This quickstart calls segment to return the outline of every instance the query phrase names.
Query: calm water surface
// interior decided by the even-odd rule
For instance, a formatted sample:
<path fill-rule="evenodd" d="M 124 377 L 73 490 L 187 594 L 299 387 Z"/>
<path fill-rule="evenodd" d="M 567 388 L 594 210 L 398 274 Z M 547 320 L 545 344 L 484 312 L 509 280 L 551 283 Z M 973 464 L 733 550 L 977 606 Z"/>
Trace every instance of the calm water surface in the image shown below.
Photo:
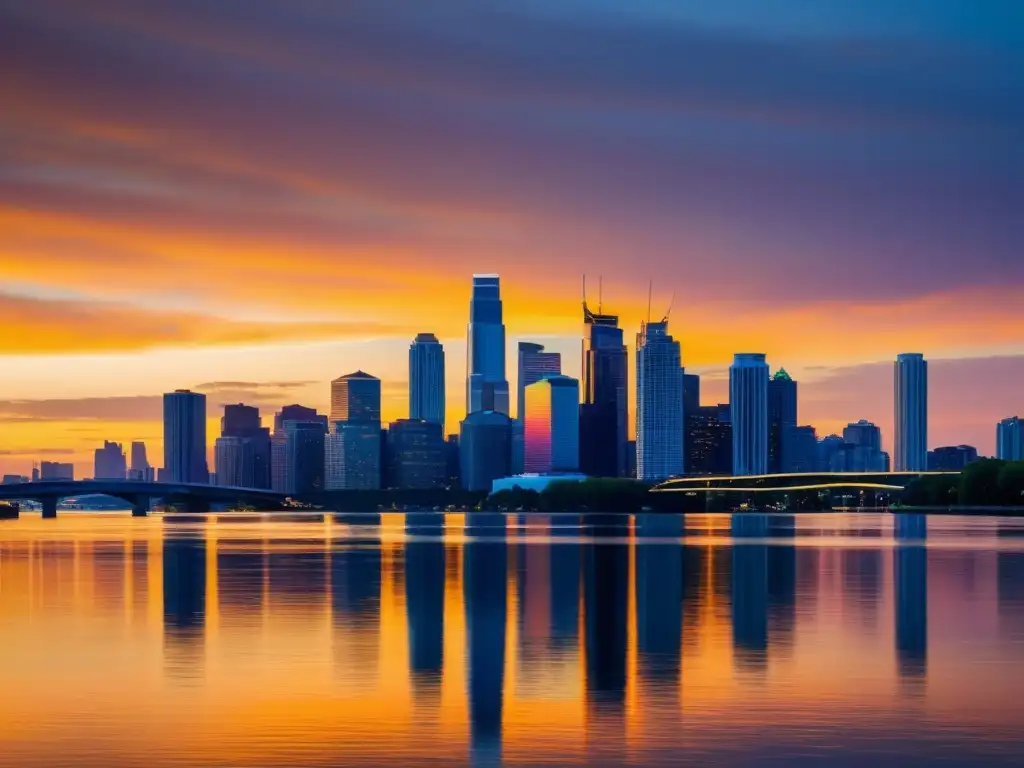
<path fill-rule="evenodd" d="M 33 515 L 0 523 L 0 766 L 271 766 L 815 764 L 1024 763 L 1024 520 L 874 515 L 507 516 L 349 515 L 278 517 L 228 515 L 173 519 L 68 513 L 46 522 Z"/>

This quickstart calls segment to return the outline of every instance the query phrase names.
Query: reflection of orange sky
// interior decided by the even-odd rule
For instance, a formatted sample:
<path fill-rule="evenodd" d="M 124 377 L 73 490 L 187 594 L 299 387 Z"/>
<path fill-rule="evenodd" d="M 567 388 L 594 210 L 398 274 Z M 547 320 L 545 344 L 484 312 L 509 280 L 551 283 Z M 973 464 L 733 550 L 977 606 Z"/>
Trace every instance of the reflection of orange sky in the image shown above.
<path fill-rule="evenodd" d="M 326 754 L 398 765 L 426 748 L 454 762 L 466 759 L 468 734 L 466 627 L 460 565 L 449 561 L 444 604 L 444 665 L 439 700 L 418 705 L 410 682 L 401 516 L 384 517 L 378 630 L 332 614 L 329 573 L 307 593 L 277 593 L 265 575 L 255 608 L 224 601 L 216 555 L 226 546 L 269 556 L 285 550 L 268 540 L 298 535 L 291 550 L 322 553 L 328 569 L 331 551 L 351 535 L 346 525 L 322 523 L 281 526 L 214 523 L 197 528 L 205 538 L 205 620 L 195 635 L 169 636 L 164 629 L 162 555 L 164 524 L 158 518 L 126 529 L 125 518 L 67 517 L 52 527 L 57 539 L 49 542 L 38 519 L 28 517 L 0 531 L 0 657 L 5 658 L 5 683 L 0 693 L 0 740 L 12 755 L 55 756 L 70 739 L 111 754 L 111 766 L 149 753 L 155 766 L 174 753 L 199 761 L 266 764 L 304 745 L 296 764 L 312 763 Z M 634 554 L 630 566 L 625 705 L 621 715 L 586 711 L 582 620 L 574 680 L 559 674 L 539 678 L 549 691 L 521 685 L 523 644 L 543 639 L 542 603 L 528 605 L 522 626 L 515 550 L 525 546 L 527 575 L 543 576 L 544 546 L 527 541 L 544 533 L 543 526 L 524 532 L 509 553 L 502 753 L 513 764 L 542 752 L 554 760 L 580 760 L 596 754 L 642 754 L 670 734 L 671 743 L 697 745 L 719 738 L 752 739 L 783 710 L 825 728 L 832 717 L 851 716 L 850 728 L 888 718 L 893 708 L 904 707 L 893 658 L 894 614 L 890 551 L 881 549 L 881 592 L 859 594 L 842 547 L 822 548 L 813 572 L 798 568 L 794 646 L 787 651 L 771 643 L 764 668 L 738 667 L 732 644 L 728 564 L 730 551 L 720 536 L 689 539 L 697 579 L 684 594 L 679 690 L 666 701 L 662 680 L 647 682 L 638 672 Z M 1014 663 L 1014 652 L 994 620 L 997 608 L 996 570 L 991 552 L 934 550 L 929 559 L 927 676 L 913 705 L 937 720 L 999 731 L 1019 718 L 1015 688 L 1002 663 Z M 987 666 L 974 664 L 966 617 L 985 630 Z M 689 526 L 716 534 L 727 533 L 727 518 L 706 517 Z M 372 648 L 376 667 L 358 668 L 352 664 Z M 877 623 L 864 626 L 863 600 L 870 600 Z M 460 536 L 460 521 L 449 520 L 448 533 Z M 91 723 L 104 722 L 102 734 Z"/>

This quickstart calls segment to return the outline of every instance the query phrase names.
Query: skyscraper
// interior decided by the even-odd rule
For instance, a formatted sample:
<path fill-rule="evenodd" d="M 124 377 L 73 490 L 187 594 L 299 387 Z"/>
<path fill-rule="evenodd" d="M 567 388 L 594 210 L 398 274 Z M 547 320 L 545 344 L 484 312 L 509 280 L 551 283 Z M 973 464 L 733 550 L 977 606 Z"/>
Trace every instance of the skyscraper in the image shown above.
<path fill-rule="evenodd" d="M 163 395 L 164 435 L 164 476 L 168 482 L 208 484 L 206 424 L 206 395 L 185 390 L 178 390 Z"/>
<path fill-rule="evenodd" d="M 284 406 L 281 411 L 276 413 L 274 419 L 274 434 L 282 432 L 284 423 L 288 421 L 303 422 L 320 422 L 325 433 L 329 430 L 328 416 L 319 414 L 316 409 L 294 404 Z"/>
<path fill-rule="evenodd" d="M 272 454 L 270 430 L 261 426 L 259 408 L 238 403 L 225 406 L 221 424 L 221 435 L 215 442 L 215 464 L 217 484 L 223 486 L 266 489 L 271 487 L 271 464 Z"/>
<path fill-rule="evenodd" d="M 280 426 L 271 438 L 272 468 L 271 488 L 281 493 L 296 495 L 318 492 L 324 489 L 325 461 L 325 437 L 323 423 L 314 410 L 314 416 L 308 420 L 274 420 Z"/>
<path fill-rule="evenodd" d="M 409 418 L 428 421 L 442 425 L 442 432 L 445 419 L 446 399 L 445 376 L 445 355 L 443 347 L 433 333 L 419 333 L 410 346 L 409 355 Z"/>
<path fill-rule="evenodd" d="M 490 492 L 493 480 L 510 475 L 511 459 L 511 419 L 505 414 L 494 411 L 479 411 L 468 415 L 462 423 L 459 443 L 460 469 L 460 478 L 463 489 Z"/>
<path fill-rule="evenodd" d="M 481 410 L 494 410 L 507 415 L 509 411 L 509 390 L 506 376 L 505 353 L 505 328 L 502 318 L 502 304 L 500 296 L 500 279 L 498 275 L 474 275 L 470 308 L 470 318 L 467 337 L 467 415 Z"/>
<path fill-rule="evenodd" d="M 845 465 L 836 470 L 876 472 L 885 471 L 885 459 L 881 447 L 881 436 L 880 429 L 872 423 L 863 419 L 856 422 L 848 424 L 843 432 L 843 440 L 846 445 L 851 447 L 847 450 L 848 455 L 845 459 Z"/>
<path fill-rule="evenodd" d="M 94 459 L 94 479 L 114 479 L 125 480 L 127 473 L 126 458 L 121 444 L 105 441 L 103 447 L 95 450 Z"/>
<path fill-rule="evenodd" d="M 784 369 L 780 368 L 769 381 L 768 386 L 769 449 L 768 466 L 768 473 L 773 474 L 793 471 L 786 461 L 788 444 L 792 438 L 792 431 L 798 424 L 798 385 Z"/>
<path fill-rule="evenodd" d="M 587 475 L 599 477 L 624 476 L 627 466 L 626 454 L 628 401 L 627 388 L 627 353 L 617 316 L 593 312 L 589 308 L 584 296 L 583 306 L 584 332 L 582 344 L 582 401 L 580 419 L 581 471 Z"/>
<path fill-rule="evenodd" d="M 387 435 L 388 474 L 394 488 L 424 489 L 443 487 L 446 483 L 446 448 L 441 425 L 437 422 L 415 419 L 400 419 L 390 424 Z"/>
<path fill-rule="evenodd" d="M 1011 461 L 1019 461 L 1024 460 L 1024 421 L 1019 417 L 1015 416 L 1001 420 L 997 426 L 996 457 L 1000 459 Z"/>
<path fill-rule="evenodd" d="M 760 475 L 767 473 L 768 447 L 768 389 L 769 371 L 765 355 L 758 353 L 737 353 L 730 369 L 730 403 L 733 443 L 733 474 L 738 475 Z"/>
<path fill-rule="evenodd" d="M 375 489 L 381 486 L 381 383 L 379 379 L 361 370 L 332 381 L 331 433 L 326 444 L 327 489 Z"/>
<path fill-rule="evenodd" d="M 636 471 L 638 480 L 655 483 L 684 473 L 684 395 L 680 345 L 668 332 L 668 323 L 666 319 L 660 322 L 643 322 L 636 343 Z"/>
<path fill-rule="evenodd" d="M 131 462 L 128 475 L 130 479 L 140 481 L 147 481 L 151 482 L 153 479 L 153 470 L 148 461 L 145 443 L 140 441 L 136 441 L 131 444 Z"/>
<path fill-rule="evenodd" d="M 686 458 L 684 465 L 687 473 L 693 475 L 728 475 L 732 470 L 732 428 L 729 415 L 729 406 L 724 404 L 709 406 L 700 406 L 696 410 L 686 413 L 686 435 L 684 443 Z"/>
<path fill-rule="evenodd" d="M 894 365 L 894 385 L 895 442 L 894 471 L 925 471 L 927 467 L 928 366 L 921 353 L 899 354 Z"/>
<path fill-rule="evenodd" d="M 546 352 L 543 345 L 530 342 L 518 342 L 518 370 L 516 419 L 513 423 L 512 464 L 512 473 L 517 474 L 523 473 L 525 467 L 524 444 L 525 388 L 547 375 L 556 375 L 561 373 L 561 354 L 556 352 Z"/>
<path fill-rule="evenodd" d="M 579 381 L 573 378 L 561 375 L 549 375 L 525 387 L 524 425 L 524 470 L 533 473 L 574 472 L 579 468 Z"/>

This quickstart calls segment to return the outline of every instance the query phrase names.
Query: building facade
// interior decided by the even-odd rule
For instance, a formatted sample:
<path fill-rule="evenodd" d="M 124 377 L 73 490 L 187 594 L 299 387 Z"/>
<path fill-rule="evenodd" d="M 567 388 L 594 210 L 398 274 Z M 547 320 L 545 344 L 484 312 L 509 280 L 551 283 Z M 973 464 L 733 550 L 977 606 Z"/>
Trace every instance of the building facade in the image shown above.
<path fill-rule="evenodd" d="M 996 446 L 996 457 L 1008 461 L 1019 461 L 1024 460 L 1024 420 L 1015 416 L 1003 420 L 997 425 Z"/>
<path fill-rule="evenodd" d="M 928 471 L 961 471 L 969 464 L 979 459 L 978 452 L 974 446 L 964 445 L 950 446 L 938 447 L 928 453 Z"/>
<path fill-rule="evenodd" d="M 297 405 L 285 406 L 275 417 L 275 430 L 271 440 L 271 486 L 273 490 L 291 495 L 313 493 L 323 490 L 325 486 L 325 448 L 326 416 L 318 414 L 316 410 Z"/>
<path fill-rule="evenodd" d="M 332 381 L 331 433 L 327 438 L 325 459 L 326 463 L 326 482 L 328 490 L 347 489 L 376 489 L 381 487 L 382 452 L 381 427 L 381 383 L 379 379 L 361 370 Z"/>
<path fill-rule="evenodd" d="M 838 471 L 879 472 L 886 471 L 886 457 L 882 450 L 881 431 L 876 425 L 866 420 L 860 420 L 848 424 L 844 429 L 842 437 L 845 444 L 853 448 L 844 448 L 845 457 L 843 469 Z"/>
<path fill-rule="evenodd" d="M 132 480 L 151 482 L 155 479 L 154 475 L 154 471 L 148 460 L 145 443 L 140 441 L 134 441 L 131 445 L 131 453 L 130 466 L 128 472 L 128 478 Z"/>
<path fill-rule="evenodd" d="M 263 427 L 258 407 L 241 404 L 225 405 L 221 423 L 221 435 L 215 442 L 215 460 L 216 484 L 222 486 L 268 489 L 272 486 L 271 471 L 272 452 L 270 430 Z"/>
<path fill-rule="evenodd" d="M 126 457 L 121 444 L 105 441 L 103 447 L 95 450 L 94 457 L 94 469 L 93 478 L 98 479 L 113 479 L 124 480 L 127 476 L 127 464 Z"/>
<path fill-rule="evenodd" d="M 206 417 L 206 395 L 185 390 L 178 390 L 163 395 L 164 437 L 164 475 L 167 482 L 209 484 L 207 454 Z"/>
<path fill-rule="evenodd" d="M 765 354 L 757 353 L 737 353 L 730 369 L 730 406 L 733 442 L 733 475 L 760 475 L 768 473 L 768 394 L 769 372 Z"/>
<path fill-rule="evenodd" d="M 421 489 L 440 488 L 446 486 L 446 448 L 441 423 L 417 419 L 400 419 L 390 424 L 387 433 L 386 452 L 390 485 L 396 488 Z"/>
<path fill-rule="evenodd" d="M 494 479 L 511 475 L 511 419 L 505 414 L 495 411 L 479 411 L 468 415 L 461 424 L 461 433 L 459 442 L 460 472 L 462 488 L 474 491 L 490 491 Z"/>
<path fill-rule="evenodd" d="M 467 332 L 467 390 L 466 413 L 470 414 L 485 410 L 493 410 L 507 415 L 509 411 L 509 389 L 506 376 L 505 335 L 499 275 L 474 275 L 470 305 L 470 320 Z"/>
<path fill-rule="evenodd" d="M 814 426 L 805 425 L 793 428 L 786 448 L 785 461 L 791 473 L 810 473 L 817 470 L 817 435 Z"/>
<path fill-rule="evenodd" d="M 728 403 L 709 406 L 701 406 L 686 414 L 686 433 L 684 445 L 686 451 L 685 468 L 688 475 L 729 475 L 732 470 L 732 426 L 730 420 L 730 409 Z"/>
<path fill-rule="evenodd" d="M 42 481 L 69 480 L 74 480 L 74 464 L 72 463 L 41 461 L 38 471 L 39 475 L 38 479 Z"/>
<path fill-rule="evenodd" d="M 798 425 L 798 383 L 781 367 L 769 380 L 768 389 L 769 448 L 768 459 L 768 474 L 775 474 L 794 471 L 787 464 L 787 443 L 793 438 L 792 430 Z"/>
<path fill-rule="evenodd" d="M 582 375 L 581 382 L 583 403 L 580 414 L 580 468 L 583 473 L 595 477 L 620 477 L 626 474 L 628 463 L 626 456 L 628 436 L 628 358 L 622 330 L 618 326 L 618 316 L 591 312 L 584 298 L 583 307 Z"/>
<path fill-rule="evenodd" d="M 375 423 L 379 426 L 381 422 L 381 380 L 360 370 L 333 380 L 331 386 L 331 405 L 330 422 L 365 423 Z"/>
<path fill-rule="evenodd" d="M 636 478 L 646 482 L 658 482 L 684 474 L 684 373 L 681 363 L 680 344 L 669 334 L 667 321 L 643 323 L 636 342 L 636 411 L 635 415 L 636 443 Z"/>
<path fill-rule="evenodd" d="M 525 388 L 549 375 L 557 375 L 561 373 L 561 354 L 557 352 L 547 352 L 543 345 L 530 342 L 519 342 L 518 351 L 516 416 L 513 426 L 513 452 L 512 467 L 513 473 L 520 474 L 524 471 L 525 461 L 524 446 Z"/>
<path fill-rule="evenodd" d="M 446 399 L 445 376 L 445 355 L 443 347 L 434 334 L 420 332 L 410 346 L 409 355 L 409 419 L 428 421 L 442 425 L 442 432 L 445 419 Z"/>
<path fill-rule="evenodd" d="M 894 365 L 894 412 L 895 416 L 894 435 L 894 471 L 923 471 L 927 469 L 928 375 L 928 363 L 920 353 L 899 354 Z"/>
<path fill-rule="evenodd" d="M 539 474 L 577 471 L 579 466 L 579 383 L 577 379 L 562 375 L 549 375 L 528 385 L 525 389 L 523 430 L 524 438 L 524 466 L 526 472 Z"/>

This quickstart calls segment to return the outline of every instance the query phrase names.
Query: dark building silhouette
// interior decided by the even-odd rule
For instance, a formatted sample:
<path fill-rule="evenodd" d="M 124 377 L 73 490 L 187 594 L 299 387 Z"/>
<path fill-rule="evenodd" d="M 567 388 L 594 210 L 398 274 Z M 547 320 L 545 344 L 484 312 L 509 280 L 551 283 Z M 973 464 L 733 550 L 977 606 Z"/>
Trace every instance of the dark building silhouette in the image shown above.
<path fill-rule="evenodd" d="M 682 543 L 645 543 L 638 541 L 635 547 L 637 639 L 639 655 L 639 670 L 645 686 L 663 687 L 674 691 L 679 686 L 682 626 L 683 588 L 683 564 L 684 552 Z M 683 517 L 675 515 L 641 514 L 636 517 L 635 531 L 638 538 L 677 539 L 683 535 Z"/>
<path fill-rule="evenodd" d="M 446 484 L 451 488 L 457 488 L 461 487 L 461 466 L 459 434 L 449 434 L 446 439 L 445 447 L 446 469 Z"/>
<path fill-rule="evenodd" d="M 215 441 L 215 466 L 218 485 L 240 487 L 269 489 L 271 485 L 271 443 L 270 430 L 261 426 L 261 420 L 258 408 L 241 404 L 225 405 L 221 426 L 221 437 Z"/>
<path fill-rule="evenodd" d="M 494 411 L 479 411 L 468 415 L 462 423 L 459 446 L 461 469 L 460 473 L 462 488 L 475 491 L 490 491 L 493 480 L 510 475 L 511 466 L 512 434 L 511 420 L 507 415 Z"/>
<path fill-rule="evenodd" d="M 583 299 L 584 335 L 582 346 L 583 371 L 581 381 L 583 403 L 580 410 L 580 470 L 585 474 L 597 477 L 624 477 L 627 466 L 627 456 L 628 370 L 627 351 L 617 316 L 592 312 Z"/>
<path fill-rule="evenodd" d="M 239 404 L 224 405 L 224 414 L 221 420 L 221 436 L 243 437 L 254 436 L 262 433 L 262 424 L 258 407 Z"/>
<path fill-rule="evenodd" d="M 318 418 L 311 421 L 282 420 L 281 431 L 275 433 L 271 440 L 272 460 L 272 486 L 275 491 L 298 495 L 322 491 L 325 486 L 325 432 L 322 421 Z"/>
<path fill-rule="evenodd" d="M 207 460 L 206 409 L 206 395 L 185 390 L 178 390 L 163 395 L 164 439 L 164 466 L 167 482 L 209 484 L 209 475 Z"/>
<path fill-rule="evenodd" d="M 768 382 L 768 416 L 769 438 L 768 473 L 775 474 L 794 471 L 784 462 L 788 452 L 788 444 L 792 437 L 792 430 L 797 427 L 798 411 L 798 385 L 784 369 L 780 369 Z"/>
<path fill-rule="evenodd" d="M 95 450 L 94 457 L 94 469 L 93 478 L 98 479 L 115 479 L 124 480 L 127 475 L 127 464 L 122 445 L 114 442 L 104 441 L 103 447 Z"/>
<path fill-rule="evenodd" d="M 328 431 L 329 427 L 327 415 L 319 415 L 316 409 L 295 404 L 283 406 L 281 411 L 275 414 L 274 431 L 276 433 L 282 432 L 284 423 L 291 421 L 296 422 L 316 422 L 321 424 L 324 432 Z"/>
<path fill-rule="evenodd" d="M 895 533 L 897 544 L 894 553 L 894 576 L 896 636 L 895 640 L 898 672 L 901 678 L 923 681 L 927 675 L 928 607 L 927 572 L 927 552 L 925 541 L 927 534 L 926 519 L 924 515 L 901 514 L 894 517 Z"/>
<path fill-rule="evenodd" d="M 425 420 L 401 419 L 390 424 L 385 444 L 386 462 L 382 465 L 387 467 L 388 487 L 420 489 L 444 487 L 446 478 L 446 456 L 441 424 Z"/>
<path fill-rule="evenodd" d="M 463 590 L 467 639 L 467 664 L 471 750 L 474 761 L 500 763 L 502 732 L 503 693 L 506 646 L 507 599 L 506 595 L 507 547 L 504 516 L 487 513 L 477 513 L 467 520 L 466 533 L 470 538 L 464 545 Z"/>
<path fill-rule="evenodd" d="M 961 471 L 969 464 L 978 460 L 978 452 L 975 447 L 967 445 L 938 447 L 928 453 L 928 471 Z"/>
<path fill-rule="evenodd" d="M 39 480 L 45 481 L 50 480 L 74 480 L 74 464 L 69 462 L 67 463 L 60 462 L 42 461 L 39 467 Z M 37 479 L 33 476 L 33 480 Z"/>
<path fill-rule="evenodd" d="M 816 429 L 812 426 L 805 426 L 793 427 L 790 432 L 790 438 L 786 444 L 784 461 L 790 472 L 799 473 L 809 473 L 817 471 L 817 453 L 818 445 Z"/>
<path fill-rule="evenodd" d="M 686 457 L 685 467 L 688 474 L 699 475 L 730 475 L 732 470 L 732 427 L 729 417 L 729 405 L 703 406 L 686 415 L 687 433 L 684 442 Z"/>

